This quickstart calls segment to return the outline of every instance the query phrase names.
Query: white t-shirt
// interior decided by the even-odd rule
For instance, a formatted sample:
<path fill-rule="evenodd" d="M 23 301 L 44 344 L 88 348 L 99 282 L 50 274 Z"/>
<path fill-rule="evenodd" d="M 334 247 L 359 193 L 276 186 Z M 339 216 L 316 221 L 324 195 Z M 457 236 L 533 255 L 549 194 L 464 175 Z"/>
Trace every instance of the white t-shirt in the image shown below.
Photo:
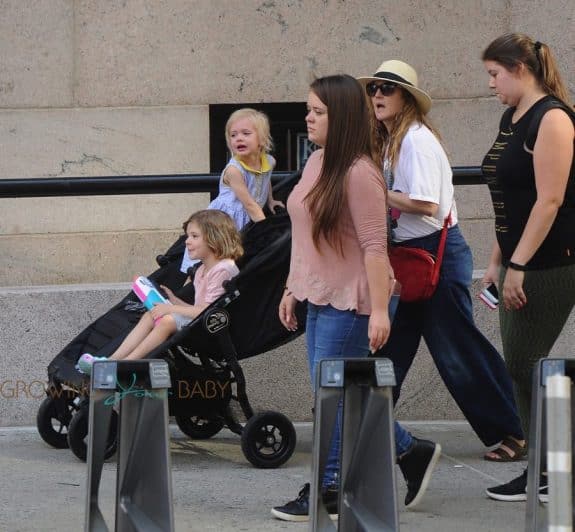
<path fill-rule="evenodd" d="M 397 163 L 393 173 L 393 185 L 391 190 L 407 193 L 410 199 L 432 202 L 439 206 L 435 216 L 412 214 L 402 212 L 397 221 L 397 226 L 393 231 L 393 241 L 401 241 L 426 236 L 442 228 L 445 219 L 451 208 L 451 227 L 457 223 L 457 212 L 454 197 L 454 189 L 452 181 L 452 170 L 444 149 L 433 133 L 426 127 L 416 122 L 409 128 L 402 142 Z"/>

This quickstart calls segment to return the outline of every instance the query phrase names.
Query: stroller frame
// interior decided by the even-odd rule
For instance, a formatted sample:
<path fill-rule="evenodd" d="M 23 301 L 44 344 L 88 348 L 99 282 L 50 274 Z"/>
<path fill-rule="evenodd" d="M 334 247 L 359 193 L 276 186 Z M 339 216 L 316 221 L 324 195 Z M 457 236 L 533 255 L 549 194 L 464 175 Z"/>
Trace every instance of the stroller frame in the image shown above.
<path fill-rule="evenodd" d="M 242 449 L 247 460 L 257 467 L 266 468 L 278 467 L 287 461 L 294 452 L 296 441 L 295 428 L 287 417 L 275 411 L 255 412 L 248 398 L 245 375 L 238 360 L 278 348 L 303 332 L 303 327 L 295 333 L 286 331 L 279 323 L 276 311 L 287 274 L 291 236 L 288 217 L 285 213 L 254 225 L 244 231 L 244 240 L 257 241 L 250 259 L 246 258 L 238 276 L 224 285 L 225 292 L 193 321 L 149 354 L 146 358 L 164 358 L 168 363 L 173 383 L 178 383 L 182 376 L 196 379 L 196 384 L 208 378 L 220 383 L 222 393 L 219 399 L 210 403 L 201 398 L 179 397 L 173 390 L 168 399 L 170 414 L 174 416 L 179 427 L 186 435 L 198 439 L 210 438 L 226 426 L 241 437 Z M 85 441 L 88 429 L 88 379 L 73 369 L 84 347 L 79 334 L 50 364 L 47 397 L 39 408 L 37 419 L 38 430 L 45 441 L 56 448 L 69 447 L 78 458 L 85 460 L 87 453 Z M 182 297 L 184 290 L 178 287 L 183 283 L 179 269 L 185 237 L 181 237 L 165 254 L 158 257 L 157 261 L 161 268 L 148 277 L 155 282 L 165 284 Z M 263 297 L 265 313 L 249 320 L 259 325 L 258 331 L 247 331 L 246 310 L 233 312 L 245 291 L 258 301 Z M 117 428 L 113 421 L 105 457 L 111 456 L 116 450 Z M 97 354 L 111 354 L 121 340 L 117 332 Z M 140 303 L 131 294 L 107 313 L 120 309 Z M 200 347 L 188 340 L 190 329 L 201 330 Z M 280 235 L 272 244 L 260 241 L 268 229 Z M 273 289 L 262 295 L 261 275 L 271 281 Z M 242 424 L 232 408 L 232 400 L 236 401 L 246 422 Z M 171 269 L 171 277 L 179 276 L 175 285 L 159 272 L 166 268 Z M 303 305 L 298 308 L 298 321 L 305 324 Z M 132 324 L 120 332 L 125 333 L 135 324 L 135 316 L 131 316 Z M 276 322 L 271 325 L 272 332 L 266 332 L 273 315 Z M 232 336 L 240 340 L 241 348 L 232 341 Z M 250 275 L 257 289 L 249 284 Z"/>

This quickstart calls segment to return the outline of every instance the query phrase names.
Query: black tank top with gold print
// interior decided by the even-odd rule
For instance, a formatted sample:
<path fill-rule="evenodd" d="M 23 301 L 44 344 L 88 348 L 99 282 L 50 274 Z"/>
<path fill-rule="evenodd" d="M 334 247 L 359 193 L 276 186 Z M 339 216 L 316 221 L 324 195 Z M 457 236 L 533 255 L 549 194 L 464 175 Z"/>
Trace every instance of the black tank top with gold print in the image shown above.
<path fill-rule="evenodd" d="M 536 113 L 538 108 L 552 97 L 548 96 L 538 101 L 514 124 L 510 121 L 514 109 L 509 109 L 503 116 L 500 126 L 500 130 L 495 142 L 483 160 L 482 171 L 490 190 L 495 216 L 496 235 L 502 254 L 502 261 L 505 266 L 509 261 L 520 239 L 537 196 L 532 154 L 527 151 L 524 145 L 531 121 Z M 575 158 L 573 159 L 564 202 L 546 238 L 527 265 L 529 269 L 543 269 L 575 263 Z"/>

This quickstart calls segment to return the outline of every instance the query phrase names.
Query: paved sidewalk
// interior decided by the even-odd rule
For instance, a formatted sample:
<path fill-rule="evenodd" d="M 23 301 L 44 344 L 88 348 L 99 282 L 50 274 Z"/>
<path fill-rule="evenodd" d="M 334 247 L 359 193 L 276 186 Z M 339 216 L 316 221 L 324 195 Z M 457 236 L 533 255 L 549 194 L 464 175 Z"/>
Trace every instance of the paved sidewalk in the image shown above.
<path fill-rule="evenodd" d="M 297 424 L 298 446 L 293 458 L 279 470 L 254 469 L 243 457 L 238 436 L 226 431 L 207 441 L 191 441 L 181 434 L 176 427 L 172 429 L 172 475 L 176 531 L 307 531 L 307 525 L 281 522 L 272 518 L 270 508 L 293 498 L 303 483 L 308 481 L 311 456 L 311 424 Z M 527 463 L 497 464 L 481 460 L 485 449 L 466 423 L 439 422 L 408 423 L 404 423 L 415 435 L 440 442 L 444 451 L 425 497 L 416 509 L 407 512 L 400 504 L 401 531 L 434 532 L 478 532 L 497 531 L 512 532 L 524 530 L 525 503 L 505 503 L 488 500 L 484 494 L 486 487 L 508 480 L 521 472 Z M 0 532 L 41 531 L 76 532 L 83 529 L 86 487 L 86 465 L 78 460 L 69 450 L 56 450 L 46 445 L 32 428 L 0 428 Z M 113 522 L 116 463 L 112 460 L 105 465 L 100 490 L 100 505 L 111 529 Z M 400 502 L 404 495 L 404 482 L 397 468 Z"/>

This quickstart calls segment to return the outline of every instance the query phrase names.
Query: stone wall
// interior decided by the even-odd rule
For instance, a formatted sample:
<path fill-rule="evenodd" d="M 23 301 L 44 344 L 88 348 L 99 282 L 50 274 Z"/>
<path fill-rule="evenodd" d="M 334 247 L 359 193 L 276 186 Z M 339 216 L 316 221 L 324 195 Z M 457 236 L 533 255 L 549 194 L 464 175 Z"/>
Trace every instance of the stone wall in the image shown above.
<path fill-rule="evenodd" d="M 100 284 L 96 285 L 68 285 L 33 287 L 0 288 L 0 303 L 7 325 L 0 330 L 0 426 L 33 425 L 47 385 L 47 366 L 65 345 L 87 326 L 123 298 L 129 289 L 129 284 Z M 311 420 L 311 409 L 313 402 L 308 374 L 304 337 L 302 336 L 292 342 L 270 352 L 242 361 L 250 400 L 256 410 L 276 409 L 297 421 Z M 397 414 L 400 419 L 423 420 L 445 420 L 462 419 L 462 414 L 446 390 L 426 348 L 422 346 L 418 353 L 403 388 Z M 497 315 L 476 299 L 475 318 L 479 328 L 497 347 L 501 348 Z M 559 358 L 570 357 L 575 333 L 575 316 L 571 316 L 551 355 Z M 472 290 L 475 297 L 481 286 L 477 279 Z"/>
<path fill-rule="evenodd" d="M 477 165 L 492 141 L 501 107 L 491 95 L 479 56 L 488 41 L 509 30 L 523 30 L 552 45 L 560 59 L 570 86 L 574 86 L 575 74 L 570 66 L 575 43 L 572 30 L 575 6 L 572 0 L 530 1 L 473 0 L 384 2 L 377 0 L 269 0 L 171 0 L 165 3 L 148 0 L 105 1 L 101 0 L 3 0 L 0 21 L 0 178 L 196 173 L 209 172 L 209 104 L 221 103 L 306 101 L 308 83 L 313 77 L 342 71 L 358 76 L 372 73 L 384 58 L 401 58 L 413 64 L 421 74 L 421 84 L 435 100 L 431 116 L 442 131 L 453 165 Z M 189 213 L 207 204 L 208 195 L 176 195 L 0 200 L 0 286 L 84 282 L 120 282 L 129 280 L 134 272 L 150 270 L 150 260 L 173 236 Z M 490 217 L 491 212 L 476 211 L 480 217 Z"/>

